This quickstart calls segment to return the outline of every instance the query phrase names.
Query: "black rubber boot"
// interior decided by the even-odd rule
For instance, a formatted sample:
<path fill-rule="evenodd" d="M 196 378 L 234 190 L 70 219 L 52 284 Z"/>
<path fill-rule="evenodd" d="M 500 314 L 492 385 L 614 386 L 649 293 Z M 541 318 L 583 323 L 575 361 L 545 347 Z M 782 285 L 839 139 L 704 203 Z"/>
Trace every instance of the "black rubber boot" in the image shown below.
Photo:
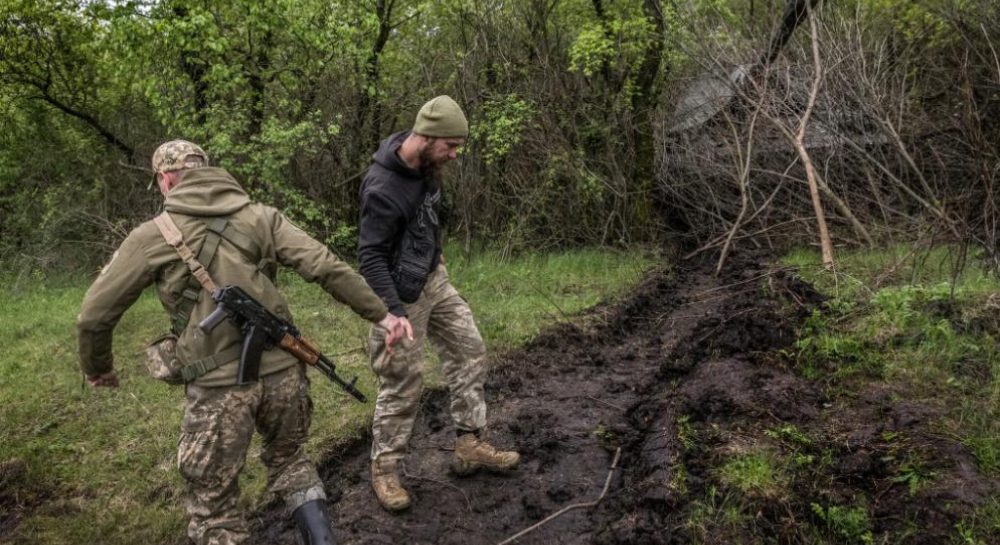
<path fill-rule="evenodd" d="M 326 500 L 313 500 L 300 505 L 293 513 L 293 517 L 302 534 L 304 545 L 335 545 L 331 522 L 328 512 Z"/>

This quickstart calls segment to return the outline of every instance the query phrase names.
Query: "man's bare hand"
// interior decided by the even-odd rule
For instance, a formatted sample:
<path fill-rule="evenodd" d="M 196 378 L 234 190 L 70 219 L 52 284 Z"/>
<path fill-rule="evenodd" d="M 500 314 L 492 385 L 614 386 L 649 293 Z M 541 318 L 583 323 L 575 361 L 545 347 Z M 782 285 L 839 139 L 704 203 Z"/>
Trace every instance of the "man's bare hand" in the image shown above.
<path fill-rule="evenodd" d="M 379 326 L 386 330 L 385 342 L 387 350 L 389 354 L 393 353 L 393 347 L 398 341 L 404 337 L 410 341 L 414 340 L 412 326 L 406 317 L 398 317 L 388 312 L 385 318 L 378 323 Z"/>
<path fill-rule="evenodd" d="M 120 385 L 118 379 L 114 371 L 92 376 L 87 376 L 87 382 L 92 387 L 103 387 L 116 388 Z"/>

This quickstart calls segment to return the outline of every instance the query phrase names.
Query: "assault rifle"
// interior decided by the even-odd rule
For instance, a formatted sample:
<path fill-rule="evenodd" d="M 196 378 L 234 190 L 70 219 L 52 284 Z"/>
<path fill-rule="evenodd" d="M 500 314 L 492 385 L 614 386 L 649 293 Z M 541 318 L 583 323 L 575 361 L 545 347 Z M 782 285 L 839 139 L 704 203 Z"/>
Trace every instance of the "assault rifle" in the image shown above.
<path fill-rule="evenodd" d="M 238 286 L 230 285 L 212 291 L 212 297 L 218 307 L 198 325 L 206 333 L 211 332 L 224 318 L 229 317 L 240 329 L 244 336 L 238 371 L 238 384 L 257 382 L 262 352 L 277 345 L 301 361 L 315 367 L 361 402 L 365 402 L 366 398 L 355 386 L 357 376 L 347 383 L 336 374 L 333 362 L 323 355 L 316 345 L 303 337 L 294 325 L 271 312 Z"/>

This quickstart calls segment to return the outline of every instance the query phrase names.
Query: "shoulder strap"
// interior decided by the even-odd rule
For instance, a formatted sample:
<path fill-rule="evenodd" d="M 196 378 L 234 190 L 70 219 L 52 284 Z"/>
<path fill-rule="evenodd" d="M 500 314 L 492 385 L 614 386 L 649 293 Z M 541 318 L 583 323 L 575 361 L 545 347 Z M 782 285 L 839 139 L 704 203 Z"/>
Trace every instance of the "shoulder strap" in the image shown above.
<path fill-rule="evenodd" d="M 250 237 L 242 233 L 228 221 L 228 218 L 221 217 L 219 218 L 214 218 L 206 222 L 207 228 L 210 233 L 214 233 L 231 244 L 245 255 L 250 262 L 259 259 L 260 250 L 258 244 Z"/>
<path fill-rule="evenodd" d="M 179 334 L 185 330 L 189 322 L 191 313 L 197 303 L 200 296 L 199 284 L 210 293 L 216 289 L 216 285 L 210 276 L 207 270 L 213 259 L 219 244 L 219 235 L 210 228 L 197 258 L 183 240 L 180 230 L 166 211 L 153 219 L 155 223 L 168 243 L 177 251 L 192 273 L 177 305 L 177 309 L 172 321 L 172 329 L 175 334 Z"/>
<path fill-rule="evenodd" d="M 209 292 L 214 291 L 217 287 L 208 272 L 183 240 L 181 233 L 167 211 L 165 211 L 153 219 L 157 226 L 169 245 L 173 246 L 184 261 L 200 284 Z"/>

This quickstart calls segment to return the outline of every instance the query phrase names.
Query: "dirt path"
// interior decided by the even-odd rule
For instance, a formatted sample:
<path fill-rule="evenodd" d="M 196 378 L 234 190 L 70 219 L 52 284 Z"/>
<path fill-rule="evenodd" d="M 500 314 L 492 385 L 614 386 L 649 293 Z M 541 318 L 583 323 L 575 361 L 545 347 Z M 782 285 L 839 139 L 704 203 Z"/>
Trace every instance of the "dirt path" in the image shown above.
<path fill-rule="evenodd" d="M 810 288 L 783 271 L 766 270 L 750 258 L 730 268 L 738 272 L 716 279 L 705 266 L 652 276 L 622 304 L 596 309 L 576 325 L 564 324 L 551 329 L 520 350 L 500 356 L 487 386 L 492 441 L 521 450 L 523 466 L 509 476 L 482 474 L 459 480 L 448 473 L 454 434 L 444 392 L 427 393 L 406 460 L 405 482 L 415 501 L 410 511 L 393 516 L 380 509 L 369 487 L 367 441 L 359 441 L 321 469 L 329 491 L 339 498 L 332 510 L 341 544 L 495 544 L 568 505 L 595 500 L 601 492 L 616 448 L 623 453 L 606 498 L 596 509 L 571 510 L 516 542 L 539 544 L 779 543 L 840 543 L 850 536 L 817 513 L 815 505 L 847 505 L 861 497 L 871 501 L 873 535 L 891 536 L 892 543 L 936 543 L 953 534 L 958 518 L 997 491 L 997 483 L 980 476 L 969 453 L 959 445 L 922 433 L 934 414 L 928 408 L 891 400 L 892 396 L 877 389 L 841 399 L 826 399 L 817 386 L 794 374 L 778 351 L 792 345 L 796 325 L 820 299 Z M 782 492 L 738 495 L 719 480 L 719 467 L 735 455 L 763 446 L 810 462 L 783 480 Z M 928 451 L 936 483 L 910 495 L 885 455 L 900 449 L 887 438 L 910 437 L 907 447 Z M 299 535 L 276 506 L 259 514 L 255 543 L 297 544 Z M 813 438 L 795 445 L 765 432 L 784 426 Z M 750 513 L 743 522 L 728 525 L 721 513 L 727 506 Z"/>

